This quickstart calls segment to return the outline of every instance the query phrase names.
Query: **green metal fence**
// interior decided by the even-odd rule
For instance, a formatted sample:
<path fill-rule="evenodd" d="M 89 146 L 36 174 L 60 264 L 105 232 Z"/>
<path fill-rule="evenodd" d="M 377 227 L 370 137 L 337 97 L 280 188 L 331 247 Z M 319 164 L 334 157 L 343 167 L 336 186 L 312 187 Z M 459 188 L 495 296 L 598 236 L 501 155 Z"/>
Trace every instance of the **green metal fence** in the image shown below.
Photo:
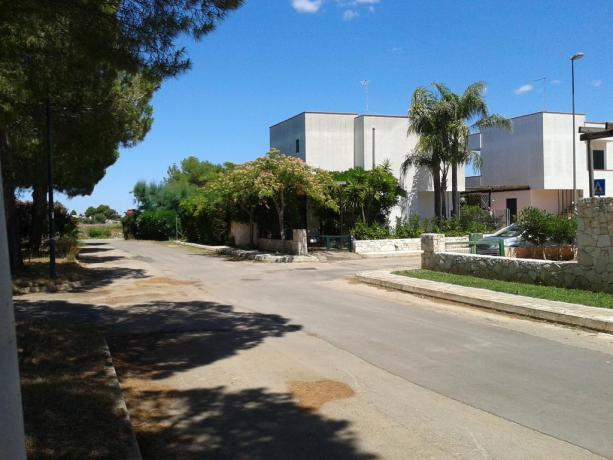
<path fill-rule="evenodd" d="M 352 251 L 352 239 L 351 235 L 321 235 L 322 243 L 326 250 L 341 250 Z"/>

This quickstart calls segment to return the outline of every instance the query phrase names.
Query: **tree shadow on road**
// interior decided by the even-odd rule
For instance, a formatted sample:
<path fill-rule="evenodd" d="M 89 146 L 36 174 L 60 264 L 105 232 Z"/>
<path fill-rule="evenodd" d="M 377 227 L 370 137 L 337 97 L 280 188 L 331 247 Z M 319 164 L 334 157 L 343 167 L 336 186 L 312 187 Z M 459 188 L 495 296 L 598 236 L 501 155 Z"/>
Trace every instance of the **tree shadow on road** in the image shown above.
<path fill-rule="evenodd" d="M 370 460 L 378 457 L 363 451 L 357 446 L 356 437 L 348 421 L 329 419 L 312 410 L 302 408 L 297 405 L 290 394 L 271 392 L 261 388 L 231 391 L 224 387 L 179 391 L 159 385 L 139 385 L 138 381 L 124 375 L 124 389 L 142 454 L 145 459 L 160 459 L 178 458 L 188 460 L 205 458 L 262 460 L 275 459 L 348 459 Z"/>
<path fill-rule="evenodd" d="M 17 300 L 15 304 L 17 319 L 49 319 L 96 325 L 106 336 L 114 357 L 146 370 L 147 379 L 161 379 L 192 368 L 202 366 L 233 355 L 239 351 L 255 347 L 268 337 L 280 337 L 287 333 L 300 330 L 301 326 L 290 323 L 288 319 L 278 315 L 236 311 L 232 306 L 203 301 L 181 302 L 161 301 L 114 308 L 108 306 L 60 301 L 37 301 Z"/>

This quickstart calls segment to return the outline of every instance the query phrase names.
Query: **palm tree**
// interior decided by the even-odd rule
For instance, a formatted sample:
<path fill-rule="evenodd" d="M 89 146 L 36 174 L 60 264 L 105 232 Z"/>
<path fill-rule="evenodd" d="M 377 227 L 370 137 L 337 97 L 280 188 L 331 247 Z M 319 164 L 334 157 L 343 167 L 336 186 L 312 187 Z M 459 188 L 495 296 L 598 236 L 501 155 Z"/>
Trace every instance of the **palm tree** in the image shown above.
<path fill-rule="evenodd" d="M 468 86 L 462 95 L 451 92 L 446 86 L 438 83 L 433 84 L 439 93 L 439 98 L 446 108 L 447 112 L 446 116 L 447 120 L 445 143 L 446 157 L 450 160 L 452 179 L 452 215 L 459 215 L 458 166 L 471 162 L 481 161 L 468 147 L 468 141 L 471 129 L 493 128 L 511 129 L 511 121 L 497 114 L 489 114 L 484 95 L 486 87 L 484 82 L 477 82 Z"/>
<path fill-rule="evenodd" d="M 441 177 L 442 173 L 445 183 L 447 166 L 445 155 L 445 134 L 446 112 L 445 107 L 437 97 L 428 89 L 419 86 L 413 93 L 408 113 L 409 125 L 407 134 L 417 134 L 420 138 L 414 150 L 407 155 L 401 166 L 402 177 L 404 177 L 411 166 L 419 166 L 428 168 L 433 176 L 434 199 L 434 215 L 440 219 L 444 214 L 443 210 L 442 183 Z"/>

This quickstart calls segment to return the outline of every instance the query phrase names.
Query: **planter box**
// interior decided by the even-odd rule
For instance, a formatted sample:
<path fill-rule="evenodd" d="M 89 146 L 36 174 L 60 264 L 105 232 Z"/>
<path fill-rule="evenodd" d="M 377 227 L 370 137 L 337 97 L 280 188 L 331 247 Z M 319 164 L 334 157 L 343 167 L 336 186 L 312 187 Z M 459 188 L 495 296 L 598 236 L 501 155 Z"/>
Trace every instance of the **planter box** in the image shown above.
<path fill-rule="evenodd" d="M 508 248 L 508 256 L 511 257 L 529 259 L 558 260 L 565 261 L 574 260 L 576 253 L 576 247 L 569 245 L 562 245 L 560 246 L 534 247 L 526 247 Z"/>

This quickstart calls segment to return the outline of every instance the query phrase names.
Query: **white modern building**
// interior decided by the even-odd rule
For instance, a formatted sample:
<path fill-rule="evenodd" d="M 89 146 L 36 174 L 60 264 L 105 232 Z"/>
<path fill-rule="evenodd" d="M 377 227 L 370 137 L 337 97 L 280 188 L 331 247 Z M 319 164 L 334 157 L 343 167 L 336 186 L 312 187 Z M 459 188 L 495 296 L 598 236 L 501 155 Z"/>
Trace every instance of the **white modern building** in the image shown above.
<path fill-rule="evenodd" d="M 356 167 L 362 167 L 367 170 L 388 160 L 393 172 L 402 182 L 403 187 L 407 192 L 407 197 L 399 207 L 394 210 L 390 219 L 393 225 L 397 216 L 405 217 L 414 212 L 427 219 L 434 215 L 434 196 L 431 172 L 423 168 L 411 168 L 402 179 L 400 167 L 407 154 L 413 150 L 417 142 L 417 136 L 408 134 L 408 120 L 406 116 L 370 115 L 362 115 L 348 113 L 303 112 L 270 127 L 270 147 L 278 149 L 284 154 L 299 157 L 311 166 L 330 171 L 341 171 Z M 459 168 L 459 191 L 464 191 L 464 168 Z M 451 204 L 451 177 L 449 172 L 447 202 Z"/>
<path fill-rule="evenodd" d="M 512 118 L 512 131 L 494 128 L 486 129 L 472 136 L 471 147 L 481 152 L 483 163 L 480 176 L 466 177 L 466 193 L 486 193 L 489 206 L 496 211 L 509 209 L 511 215 L 515 215 L 525 207 L 530 206 L 546 210 L 552 213 L 564 213 L 571 209 L 573 201 L 573 137 L 576 150 L 576 183 L 579 197 L 589 196 L 588 155 L 586 142 L 580 140 L 579 128 L 605 128 L 605 123 L 589 122 L 584 114 L 575 114 L 576 131 L 573 136 L 572 113 L 539 112 Z M 590 153 L 593 159 L 594 176 L 598 191 L 604 192 L 604 196 L 613 196 L 613 137 L 590 141 Z"/>

